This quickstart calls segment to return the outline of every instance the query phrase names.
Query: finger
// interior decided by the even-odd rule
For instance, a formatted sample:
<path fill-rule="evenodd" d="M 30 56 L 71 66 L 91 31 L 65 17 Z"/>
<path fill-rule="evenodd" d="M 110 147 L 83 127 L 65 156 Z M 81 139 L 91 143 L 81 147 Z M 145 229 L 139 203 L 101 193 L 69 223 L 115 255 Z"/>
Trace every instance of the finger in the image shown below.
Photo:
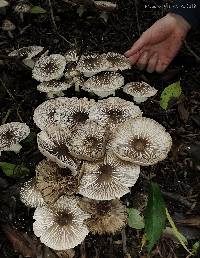
<path fill-rule="evenodd" d="M 150 73 L 154 72 L 158 61 L 158 53 L 154 53 L 150 58 L 147 66 L 147 69 L 146 69 L 148 73 Z"/>
<path fill-rule="evenodd" d="M 138 60 L 136 64 L 138 69 L 141 70 L 143 70 L 146 66 L 148 62 L 149 58 L 149 52 L 145 51 L 144 51 Z"/>
<path fill-rule="evenodd" d="M 161 60 L 158 60 L 155 70 L 157 73 L 160 73 L 165 72 L 163 71 L 167 68 L 168 64 L 161 62 Z"/>
<path fill-rule="evenodd" d="M 147 34 L 143 33 L 140 38 L 136 41 L 130 49 L 123 54 L 127 57 L 129 57 L 137 52 L 143 48 L 147 42 L 147 39 L 145 35 Z"/>
<path fill-rule="evenodd" d="M 141 55 L 141 53 L 139 52 L 135 53 L 137 54 L 132 55 L 128 58 L 129 62 L 133 65 L 136 63 Z"/>

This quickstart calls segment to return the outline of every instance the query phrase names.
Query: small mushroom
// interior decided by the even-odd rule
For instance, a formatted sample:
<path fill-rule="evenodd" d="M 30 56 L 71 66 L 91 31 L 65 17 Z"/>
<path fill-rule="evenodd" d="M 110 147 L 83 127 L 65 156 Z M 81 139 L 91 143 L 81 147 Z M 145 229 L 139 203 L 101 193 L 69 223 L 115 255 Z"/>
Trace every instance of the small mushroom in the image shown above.
<path fill-rule="evenodd" d="M 75 91 L 79 92 L 80 91 L 79 86 L 82 85 L 82 80 L 80 72 L 76 69 L 77 63 L 75 62 L 73 62 L 69 64 L 65 70 L 65 77 L 67 80 L 71 80 L 73 85 L 74 83 L 75 85 Z"/>
<path fill-rule="evenodd" d="M 62 127 L 56 126 L 52 126 L 45 130 L 47 131 L 41 131 L 37 136 L 38 149 L 39 149 L 41 153 L 49 159 L 55 162 L 62 168 L 69 168 L 74 176 L 78 173 L 78 169 L 80 165 L 80 160 L 77 159 L 72 156 L 69 152 L 68 145 L 69 145 L 69 141 L 71 134 L 71 132 L 68 127 L 63 125 Z"/>
<path fill-rule="evenodd" d="M 91 199 L 100 200 L 109 200 L 122 197 L 124 195 L 130 192 L 129 187 L 132 187 L 136 182 L 139 176 L 140 171 L 140 167 L 131 163 L 122 161 L 118 158 L 110 151 L 106 155 L 104 161 L 92 162 L 84 162 L 82 166 L 81 172 L 83 175 L 80 182 L 79 193 L 82 195 Z"/>
<path fill-rule="evenodd" d="M 67 168 L 61 168 L 55 163 L 49 160 L 42 160 L 36 167 L 36 179 L 37 187 L 39 190 L 44 199 L 45 203 L 49 204 L 53 204 L 56 201 L 63 195 L 71 196 L 71 195 L 75 194 L 78 189 L 79 181 L 79 180 L 78 176 L 73 176 L 71 170 Z"/>
<path fill-rule="evenodd" d="M 23 47 L 19 49 L 13 51 L 8 54 L 8 56 L 15 56 L 25 58 L 22 61 L 23 63 L 32 69 L 34 69 L 33 68 L 35 64 L 35 60 L 32 59 L 35 57 L 43 51 L 44 47 L 38 46 L 29 46 L 27 47 Z"/>
<path fill-rule="evenodd" d="M 123 160 L 127 161 L 132 162 L 139 165 L 144 166 L 152 165 L 166 158 L 172 144 L 172 140 L 170 134 L 166 132 L 164 127 L 152 119 L 143 117 L 138 117 L 136 118 L 130 119 L 118 127 L 111 142 L 110 141 L 111 148 L 118 157 Z"/>
<path fill-rule="evenodd" d="M 144 82 L 132 82 L 127 84 L 123 87 L 123 91 L 128 94 L 132 96 L 133 96 L 133 98 L 136 103 L 140 103 L 146 101 L 148 97 L 150 97 L 154 96 L 157 92 L 157 90 L 155 88 Z"/>
<path fill-rule="evenodd" d="M 65 57 L 59 54 L 53 54 L 49 56 L 44 56 L 40 57 L 38 61 L 36 62 L 32 72 L 32 77 L 38 81 L 42 82 L 47 81 L 49 81 L 55 79 L 60 79 L 63 75 L 64 70 L 66 65 L 66 62 Z"/>
<path fill-rule="evenodd" d="M 41 83 L 37 86 L 37 90 L 41 92 L 46 92 L 47 94 L 47 98 L 53 98 L 55 96 L 64 96 L 63 90 L 66 90 L 72 86 L 72 81 L 71 83 L 63 82 L 55 80 L 50 80 L 52 81 L 46 81 Z"/>
<path fill-rule="evenodd" d="M 109 97 L 109 98 L 101 100 L 98 101 L 91 109 L 89 117 L 92 120 L 109 127 L 111 133 L 113 133 L 116 127 L 120 124 L 131 118 L 136 118 L 134 117 L 142 116 L 142 112 L 138 106 L 134 105 L 134 103 L 129 101 L 127 101 L 118 97 Z"/>
<path fill-rule="evenodd" d="M 20 190 L 20 198 L 23 203 L 27 206 L 32 208 L 41 207 L 44 205 L 44 200 L 41 193 L 38 188 L 36 184 L 36 179 L 34 178 L 32 178 L 23 185 Z"/>
<path fill-rule="evenodd" d="M 110 64 L 109 69 L 108 67 L 107 71 L 116 71 L 120 70 L 120 71 L 124 70 L 131 69 L 131 65 L 127 58 L 123 55 L 118 53 L 111 52 L 107 52 L 109 53 L 105 54 L 107 60 Z"/>
<path fill-rule="evenodd" d="M 61 196 L 53 206 L 49 207 L 43 206 L 45 207 L 39 207 L 36 209 L 33 217 L 35 221 L 33 224 L 33 230 L 36 236 L 40 237 L 40 241 L 49 247 L 55 250 L 64 250 L 73 248 L 82 242 L 85 238 L 89 232 L 87 228 L 83 222 L 88 218 L 89 218 L 89 214 L 88 214 L 79 208 L 76 199 L 71 197 Z"/>
<path fill-rule="evenodd" d="M 21 2 L 17 2 L 19 3 L 14 7 L 14 11 L 17 13 L 19 13 L 21 21 L 23 22 L 24 20 L 24 13 L 29 13 L 31 11 L 31 7 L 30 4 L 26 3 L 22 1 Z"/>
<path fill-rule="evenodd" d="M 9 2 L 4 0 L 0 0 L 0 14 L 5 15 L 6 15 L 6 6 L 10 5 L 9 4 Z"/>
<path fill-rule="evenodd" d="M 91 217 L 87 219 L 86 220 L 86 224 L 89 230 L 92 234 L 114 234 L 121 230 L 126 224 L 127 218 L 126 207 L 119 201 L 121 200 L 116 199 L 109 201 L 97 201 L 86 198 L 81 198 L 78 204 L 81 208 L 83 210 L 91 215 Z"/>
<path fill-rule="evenodd" d="M 79 57 L 77 49 L 71 48 L 73 49 L 69 49 L 64 55 L 65 58 L 67 63 L 76 62 L 78 61 Z"/>
<path fill-rule="evenodd" d="M 76 68 L 79 72 L 83 73 L 85 77 L 90 77 L 102 71 L 106 71 L 109 66 L 109 62 L 106 59 L 104 55 L 94 54 L 92 55 L 82 55 L 79 60 Z"/>
<path fill-rule="evenodd" d="M 70 140 L 69 150 L 72 155 L 79 159 L 85 159 L 83 160 L 93 161 L 97 160 L 102 159 L 105 153 L 106 145 L 106 128 L 97 123 L 92 121 L 87 121 L 84 125 L 79 127 L 73 135 L 71 139 Z"/>
<path fill-rule="evenodd" d="M 94 1 L 94 4 L 96 8 L 97 9 L 101 11 L 100 17 L 101 17 L 106 23 L 109 17 L 109 13 L 116 9 L 117 5 L 116 3 L 109 1 Z"/>
<path fill-rule="evenodd" d="M 93 76 L 86 81 L 82 87 L 83 90 L 90 92 L 92 92 L 97 95 L 101 98 L 104 98 L 110 95 L 115 95 L 115 91 L 124 85 L 124 77 L 121 75 L 117 73 L 113 72 L 103 72 Z"/>
<path fill-rule="evenodd" d="M 13 151 L 16 153 L 18 153 L 22 147 L 19 143 L 19 142 L 23 140 L 29 135 L 30 131 L 29 127 L 24 123 L 16 122 L 12 122 L 0 126 L 0 153 L 1 155 L 1 151 Z"/>
<path fill-rule="evenodd" d="M 12 38 L 13 38 L 13 36 L 12 31 L 16 29 L 16 26 L 9 20 L 7 19 L 3 21 L 2 24 L 2 30 L 8 32 L 9 37 Z"/>

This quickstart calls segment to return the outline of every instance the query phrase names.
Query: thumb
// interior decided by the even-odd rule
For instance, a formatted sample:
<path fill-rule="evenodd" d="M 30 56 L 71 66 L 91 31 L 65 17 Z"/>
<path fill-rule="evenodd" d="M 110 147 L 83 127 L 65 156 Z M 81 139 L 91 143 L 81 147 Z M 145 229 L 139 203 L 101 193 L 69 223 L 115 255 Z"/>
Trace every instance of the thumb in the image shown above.
<path fill-rule="evenodd" d="M 146 33 L 143 33 L 140 38 L 136 41 L 130 49 L 123 54 L 127 57 L 127 58 L 133 55 L 137 52 L 141 50 L 148 42 L 148 38 Z"/>

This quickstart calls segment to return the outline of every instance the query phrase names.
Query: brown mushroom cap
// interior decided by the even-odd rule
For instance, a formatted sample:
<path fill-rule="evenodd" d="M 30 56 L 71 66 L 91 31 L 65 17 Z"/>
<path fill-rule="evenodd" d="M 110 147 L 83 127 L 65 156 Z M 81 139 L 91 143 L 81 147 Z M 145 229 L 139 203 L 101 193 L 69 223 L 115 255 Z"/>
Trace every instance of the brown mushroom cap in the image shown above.
<path fill-rule="evenodd" d="M 21 149 L 21 145 L 19 145 L 19 142 L 23 140 L 29 135 L 30 131 L 29 127 L 24 123 L 16 122 L 12 122 L 0 126 L 0 154 L 2 150 L 3 151 L 14 151 L 17 153 Z"/>
<path fill-rule="evenodd" d="M 79 244 L 84 240 L 86 236 L 89 232 L 87 228 L 83 222 L 90 216 L 86 212 L 82 211 L 78 206 L 76 199 L 71 197 L 61 196 L 53 206 L 49 207 L 39 207 L 36 209 L 33 218 L 36 220 L 33 224 L 33 230 L 36 236 L 40 237 L 40 241 L 50 248 L 57 250 L 64 250 L 68 249 L 73 248 Z"/>
<path fill-rule="evenodd" d="M 66 90 L 72 86 L 72 83 L 63 82 L 55 80 L 50 80 L 52 81 L 48 81 L 40 83 L 37 87 L 37 90 L 41 92 L 52 93 L 52 94 L 54 93 L 58 94 L 64 90 Z"/>
<path fill-rule="evenodd" d="M 65 195 L 70 196 L 76 193 L 78 189 L 79 181 L 79 180 L 78 176 L 73 176 L 71 170 L 67 168 L 61 168 L 55 163 L 49 160 L 43 160 L 37 165 L 36 170 L 36 181 L 37 187 L 44 199 L 45 203 L 50 204 L 54 203 L 58 200 L 60 196 Z"/>
<path fill-rule="evenodd" d="M 106 97 L 110 95 L 114 95 L 115 94 L 115 90 L 119 89 L 124 83 L 124 77 L 118 73 L 114 72 L 103 72 L 93 76 L 86 81 L 82 87 L 83 90 L 95 93 L 97 95 L 100 97 Z"/>
<path fill-rule="evenodd" d="M 98 10 L 103 11 L 110 12 L 114 10 L 115 8 L 116 10 L 117 4 L 110 1 L 97 1 L 95 0 L 94 3 L 95 6 Z"/>
<path fill-rule="evenodd" d="M 31 8 L 31 6 L 29 4 L 21 2 L 20 2 L 14 7 L 14 11 L 18 13 L 26 13 L 30 12 Z"/>
<path fill-rule="evenodd" d="M 53 54 L 49 56 L 41 56 L 36 62 L 32 72 L 32 77 L 38 81 L 42 82 L 56 79 L 60 79 L 63 75 L 64 70 L 66 65 L 66 62 L 65 57 L 59 54 Z"/>
<path fill-rule="evenodd" d="M 93 234 L 114 234 L 126 225 L 127 215 L 126 211 L 126 207 L 119 201 L 121 200 L 116 199 L 109 201 L 97 201 L 86 198 L 81 198 L 79 202 L 79 206 L 82 207 L 80 208 L 91 215 L 91 217 L 86 220 L 86 224 L 88 227 L 89 231 Z"/>
<path fill-rule="evenodd" d="M 96 102 L 93 100 L 89 100 L 86 98 L 81 98 L 79 99 L 75 97 L 70 98 L 64 97 L 60 97 L 58 98 L 49 100 L 44 102 L 35 109 L 33 119 L 36 124 L 41 130 L 45 130 L 45 128 L 47 128 L 52 125 L 59 125 L 63 124 L 68 125 L 68 126 L 73 129 L 76 125 L 77 126 L 84 124 L 88 119 L 90 110 Z"/>
<path fill-rule="evenodd" d="M 109 53 L 105 54 L 107 60 L 110 64 L 109 69 L 108 67 L 107 71 L 113 71 L 122 70 L 120 71 L 124 70 L 131 69 L 131 65 L 127 58 L 123 55 L 118 53 L 111 52 L 107 52 Z"/>
<path fill-rule="evenodd" d="M 7 31 L 12 31 L 16 29 L 15 23 L 14 25 L 10 20 L 6 19 L 2 22 L 2 30 Z"/>
<path fill-rule="evenodd" d="M 106 154 L 104 161 L 94 162 L 93 163 L 89 162 L 84 162 L 81 171 L 83 175 L 80 182 L 79 193 L 82 195 L 91 199 L 100 200 L 109 200 L 121 197 L 129 192 L 130 192 L 129 187 L 132 187 L 136 182 L 139 176 L 140 171 L 140 167 L 128 162 L 124 162 L 118 158 L 111 152 Z"/>
<path fill-rule="evenodd" d="M 23 203 L 27 206 L 34 208 L 38 207 L 42 207 L 44 204 L 44 200 L 41 193 L 37 187 L 35 178 L 32 178 L 23 185 L 20 190 L 20 198 Z"/>
<path fill-rule="evenodd" d="M 147 98 L 150 97 L 154 96 L 157 92 L 157 90 L 155 88 L 144 82 L 130 82 L 123 87 L 123 91 L 128 94 L 132 96 L 133 96 L 134 100 L 138 103 L 140 103 L 146 101 Z"/>
<path fill-rule="evenodd" d="M 120 124 L 131 118 L 136 118 L 134 117 L 142 116 L 142 112 L 138 106 L 134 105 L 134 103 L 129 101 L 127 101 L 118 97 L 109 97 L 109 98 L 101 100 L 98 101 L 93 107 L 90 112 L 89 118 L 94 121 L 106 126 L 106 125 L 110 127 L 110 131 L 113 133 L 116 127 Z"/>
<path fill-rule="evenodd" d="M 94 75 L 102 71 L 106 71 L 109 66 L 109 62 L 106 59 L 104 55 L 94 54 L 92 55 L 86 55 L 88 56 L 82 55 L 80 58 L 77 65 L 76 69 L 80 72 L 84 74 L 84 76 L 89 77 Z"/>
<path fill-rule="evenodd" d="M 48 158 L 49 159 L 57 163 L 60 167 L 65 168 L 69 168 L 72 172 L 75 176 L 78 172 L 78 168 L 80 164 L 80 161 L 73 157 L 69 152 L 68 145 L 69 139 L 71 135 L 71 132 L 67 126 L 57 127 L 59 126 L 52 126 L 44 131 L 40 132 L 37 136 L 38 148 L 42 154 Z"/>
<path fill-rule="evenodd" d="M 106 128 L 92 121 L 88 121 L 85 125 L 79 127 L 73 135 L 73 136 L 70 140 L 70 144 L 69 149 L 70 153 L 77 158 L 86 160 L 91 161 L 102 159 L 105 153 L 106 145 Z"/>
<path fill-rule="evenodd" d="M 41 52 L 43 51 L 44 47 L 38 46 L 30 46 L 26 47 L 23 47 L 13 51 L 8 54 L 8 56 L 13 56 L 24 57 L 26 59 L 31 59 L 37 55 Z"/>
<path fill-rule="evenodd" d="M 172 140 L 170 134 L 166 132 L 164 127 L 152 119 L 143 117 L 138 117 L 129 120 L 120 125 L 117 129 L 110 143 L 112 149 L 117 156 L 121 159 L 140 165 L 145 166 L 154 164 L 166 158 L 172 144 Z"/>

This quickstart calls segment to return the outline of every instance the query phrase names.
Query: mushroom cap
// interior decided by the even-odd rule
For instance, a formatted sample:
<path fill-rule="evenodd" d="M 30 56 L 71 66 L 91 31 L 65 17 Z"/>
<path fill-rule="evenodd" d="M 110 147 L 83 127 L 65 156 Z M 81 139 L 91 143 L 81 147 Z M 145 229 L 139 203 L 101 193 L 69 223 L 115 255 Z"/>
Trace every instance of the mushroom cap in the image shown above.
<path fill-rule="evenodd" d="M 116 157 L 112 152 L 108 152 L 105 157 L 104 161 L 94 162 L 93 163 L 89 162 L 84 162 L 81 171 L 83 175 L 80 182 L 79 193 L 88 198 L 98 200 L 109 200 L 122 197 L 124 195 L 130 192 L 129 187 L 132 187 L 136 182 L 139 176 L 140 171 L 140 167 L 129 162 L 125 162 Z"/>
<path fill-rule="evenodd" d="M 144 117 L 138 117 L 129 120 L 125 122 L 117 128 L 112 140 L 110 141 L 111 148 L 117 156 L 121 159 L 132 162 L 139 165 L 145 166 L 154 164 L 166 158 L 172 144 L 172 140 L 170 134 L 166 132 L 164 127 L 152 119 Z"/>
<path fill-rule="evenodd" d="M 9 2 L 4 0 L 1 0 L 0 3 L 0 8 L 1 8 L 5 7 L 9 5 Z"/>
<path fill-rule="evenodd" d="M 111 52 L 107 52 L 109 53 L 105 54 L 107 60 L 110 64 L 109 69 L 108 67 L 107 71 L 113 71 L 122 70 L 120 71 L 124 70 L 131 69 L 131 65 L 127 58 L 123 55 L 118 53 Z"/>
<path fill-rule="evenodd" d="M 126 225 L 127 215 L 126 211 L 126 207 L 119 201 L 121 200 L 116 199 L 109 201 L 97 201 L 86 198 L 81 198 L 79 202 L 79 206 L 82 207 L 80 208 L 91 215 L 91 217 L 86 220 L 86 224 L 88 227 L 89 231 L 93 234 L 114 234 Z"/>
<path fill-rule="evenodd" d="M 145 82 L 130 82 L 123 87 L 123 91 L 128 94 L 136 98 L 145 98 L 146 101 L 146 98 L 153 96 L 157 93 L 157 91 L 156 89 Z"/>
<path fill-rule="evenodd" d="M 79 60 L 76 68 L 78 71 L 84 74 L 84 76 L 89 77 L 98 73 L 102 71 L 106 71 L 109 66 L 109 62 L 106 60 L 105 55 L 94 54 L 92 55 L 82 55 Z"/>
<path fill-rule="evenodd" d="M 31 8 L 31 6 L 29 4 L 21 2 L 20 2 L 14 7 L 14 11 L 18 13 L 26 13 L 30 12 Z"/>
<path fill-rule="evenodd" d="M 109 97 L 109 98 L 101 100 L 98 101 L 91 109 L 89 117 L 90 119 L 99 123 L 106 126 L 106 125 L 110 127 L 110 130 L 113 134 L 113 132 L 118 125 L 122 123 L 131 118 L 136 118 L 134 117 L 142 116 L 142 112 L 139 107 L 134 104 L 133 102 L 127 101 L 118 97 Z"/>
<path fill-rule="evenodd" d="M 58 92 L 64 90 L 66 90 L 72 86 L 72 84 L 55 80 L 50 80 L 52 81 L 46 81 L 41 83 L 37 86 L 37 90 L 41 92 L 47 92 L 45 93 L 52 92 Z"/>
<path fill-rule="evenodd" d="M 10 20 L 6 19 L 2 22 L 2 30 L 7 31 L 12 31 L 16 29 L 15 23 L 14 25 Z"/>
<path fill-rule="evenodd" d="M 59 79 L 62 77 L 66 64 L 66 62 L 65 57 L 59 54 L 53 54 L 49 56 L 41 56 L 36 62 L 32 72 L 32 77 L 38 81 L 42 82 L 45 81 L 49 81 L 55 79 Z"/>
<path fill-rule="evenodd" d="M 105 97 L 110 95 L 112 94 L 124 84 L 124 77 L 118 73 L 114 72 L 103 72 L 93 76 L 86 81 L 85 82 L 82 87 L 83 90 L 87 91 L 92 92 L 101 97 Z"/>
<path fill-rule="evenodd" d="M 23 140 L 29 135 L 30 131 L 29 127 L 24 123 L 16 122 L 10 122 L 12 123 L 7 123 L 0 126 L 0 152 L 3 151 L 8 151 L 13 148 L 12 147 L 12 146 L 19 143 L 19 142 Z"/>
<path fill-rule="evenodd" d="M 31 59 L 37 55 L 41 52 L 43 51 L 44 47 L 38 46 L 29 46 L 27 47 L 23 47 L 19 49 L 13 51 L 8 54 L 8 56 L 13 56 L 24 57 L 26 59 Z"/>
<path fill-rule="evenodd" d="M 78 176 L 73 176 L 71 170 L 67 168 L 61 168 L 55 163 L 49 160 L 43 160 L 37 165 L 36 170 L 36 179 L 37 187 L 41 193 L 45 201 L 45 203 L 50 204 L 54 203 L 61 197 L 59 196 L 65 195 L 69 196 L 74 194 L 78 191 L 79 180 Z"/>
<path fill-rule="evenodd" d="M 90 217 L 86 212 L 82 211 L 78 206 L 76 199 L 71 197 L 61 196 L 53 206 L 49 207 L 39 207 L 36 209 L 33 218 L 36 220 L 33 224 L 33 230 L 36 236 L 40 237 L 40 241 L 50 248 L 57 250 L 63 250 L 73 248 L 79 244 L 84 240 L 86 236 L 89 232 L 83 221 Z"/>
<path fill-rule="evenodd" d="M 57 163 L 60 167 L 65 168 L 69 168 L 72 172 L 74 176 L 78 173 L 77 171 L 80 164 L 80 161 L 73 157 L 69 152 L 68 146 L 70 137 L 71 136 L 71 132 L 68 127 L 63 125 L 62 127 L 56 126 L 52 126 L 45 130 L 47 131 L 42 131 L 38 133 L 37 138 L 38 148 L 41 153 L 49 159 Z"/>
<path fill-rule="evenodd" d="M 78 61 L 79 57 L 77 49 L 71 48 L 73 49 L 69 49 L 64 55 L 65 58 L 67 63 L 76 62 Z"/>
<path fill-rule="evenodd" d="M 90 161 L 94 161 L 100 159 L 102 159 L 105 153 L 106 145 L 106 128 L 97 123 L 92 121 L 88 121 L 85 125 L 79 127 L 73 135 L 71 139 L 70 140 L 69 150 L 71 154 L 77 158 L 86 160 Z"/>
<path fill-rule="evenodd" d="M 59 98 L 48 100 L 44 102 L 35 109 L 33 119 L 36 124 L 41 130 L 45 130 L 45 128 L 47 128 L 52 125 L 59 125 L 63 124 L 67 125 L 71 128 L 84 124 L 88 119 L 89 117 L 90 109 L 95 105 L 95 101 L 93 100 L 89 100 L 86 98 L 81 98 L 79 99 L 75 97 L 70 98 L 64 97 L 59 97 Z"/>
<path fill-rule="evenodd" d="M 115 9 L 116 9 L 117 5 L 116 3 L 112 3 L 111 1 L 97 1 L 95 0 L 94 3 L 95 6 L 98 10 L 103 11 L 111 12 L 112 11 Z"/>
<path fill-rule="evenodd" d="M 44 200 L 41 193 L 38 189 L 37 187 L 35 178 L 33 178 L 28 181 L 24 183 L 20 190 L 20 198 L 21 200 L 26 206 L 34 208 L 38 207 L 42 207 L 44 204 Z"/>

